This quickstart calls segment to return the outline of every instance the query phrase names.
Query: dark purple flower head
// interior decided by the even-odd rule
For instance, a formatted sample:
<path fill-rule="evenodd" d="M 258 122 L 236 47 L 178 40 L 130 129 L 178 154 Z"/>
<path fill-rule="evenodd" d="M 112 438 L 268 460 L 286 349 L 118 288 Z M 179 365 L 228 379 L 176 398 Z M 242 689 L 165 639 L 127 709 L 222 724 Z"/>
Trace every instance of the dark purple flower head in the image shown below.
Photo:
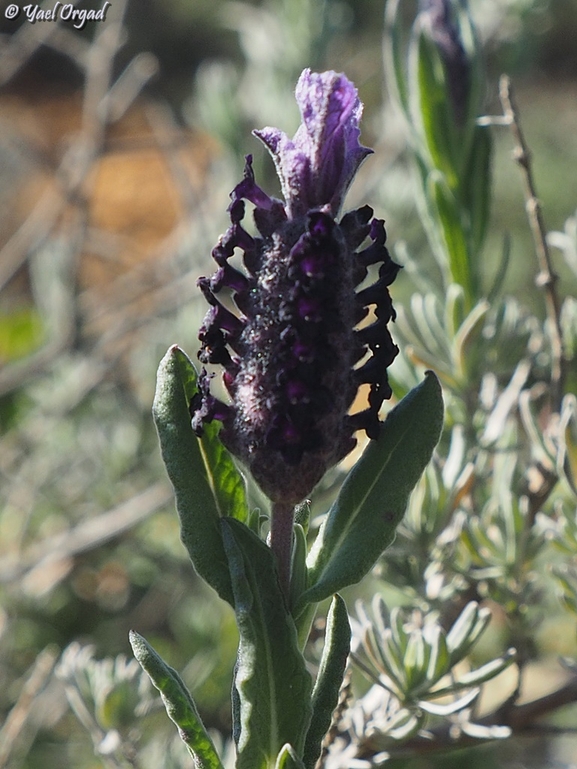
<path fill-rule="evenodd" d="M 276 128 L 254 132 L 264 141 L 274 158 L 286 202 L 270 198 L 255 182 L 251 157 L 247 156 L 244 178 L 233 190 L 229 210 L 232 224 L 212 251 L 218 268 L 212 278 L 201 278 L 198 283 L 210 306 L 200 330 L 200 361 L 224 366 L 223 380 L 232 400 L 230 405 L 223 404 L 210 393 L 210 378 L 203 369 L 198 392 L 191 405 L 193 427 L 200 435 L 204 423 L 216 419 L 223 422 L 220 439 L 249 469 L 271 500 L 293 505 L 305 498 L 330 466 L 342 459 L 356 444 L 352 433 L 363 428 L 372 439 L 379 433 L 379 407 L 391 394 L 386 371 L 397 353 L 386 324 L 395 317 L 388 289 L 398 270 L 385 247 L 386 235 L 383 220 L 372 219 L 373 210 L 367 205 L 336 220 L 346 190 L 364 157 L 371 151 L 359 144 L 359 121 L 362 108 L 353 84 L 344 76 L 331 72 L 316 74 L 304 70 L 296 89 L 303 122 L 292 140 Z M 365 410 L 350 416 L 349 410 L 362 383 L 369 385 L 369 405 Z M 246 199 L 253 204 L 258 236 L 253 238 L 242 226 Z M 366 288 L 356 291 L 367 275 L 369 266 L 380 264 L 377 280 Z M 229 261 L 237 248 L 243 253 L 244 270 L 237 269 Z M 238 312 L 234 312 L 216 297 L 222 290 L 233 299 Z M 373 306 L 373 323 L 355 328 L 368 314 Z"/>

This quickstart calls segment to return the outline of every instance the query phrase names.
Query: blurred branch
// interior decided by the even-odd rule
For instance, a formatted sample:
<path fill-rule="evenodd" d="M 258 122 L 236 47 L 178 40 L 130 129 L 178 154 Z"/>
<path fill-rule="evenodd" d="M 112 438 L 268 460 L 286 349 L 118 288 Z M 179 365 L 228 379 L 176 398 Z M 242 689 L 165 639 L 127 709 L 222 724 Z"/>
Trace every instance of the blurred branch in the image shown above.
<path fill-rule="evenodd" d="M 547 313 L 550 325 L 551 347 L 551 398 L 554 411 L 558 413 L 560 408 L 566 373 L 566 363 L 563 351 L 562 333 L 560 321 L 560 302 L 556 287 L 558 276 L 554 271 L 547 242 L 546 232 L 541 205 L 536 193 L 531 163 L 531 155 L 522 130 L 518 110 L 514 102 L 510 77 L 503 75 L 500 81 L 500 97 L 504 114 L 504 122 L 510 126 L 515 142 L 514 156 L 523 173 L 526 199 L 526 209 L 535 245 L 540 270 L 535 283 L 544 290 Z"/>
<path fill-rule="evenodd" d="M 42 45 L 48 45 L 68 55 L 72 54 L 73 60 L 78 64 L 82 64 L 82 52 L 88 49 L 88 44 L 79 35 L 68 32 L 54 23 L 23 23 L 21 27 L 13 34 L 8 42 L 3 46 L 4 50 L 0 55 L 0 86 L 4 85 L 20 70 Z M 46 0 L 40 6 L 41 11 L 52 9 L 53 5 L 52 0 Z M 73 0 L 69 5 L 76 6 L 80 0 Z"/>
<path fill-rule="evenodd" d="M 79 256 L 86 247 L 89 236 L 89 204 L 92 188 L 95 182 L 94 165 L 103 154 L 109 125 L 120 119 L 158 68 L 156 57 L 143 53 L 133 58 L 119 77 L 113 83 L 113 67 L 116 56 L 126 39 L 124 20 L 126 0 L 120 0 L 111 7 L 106 25 L 99 25 L 91 43 L 55 24 L 25 24 L 14 36 L 0 58 L 0 84 L 9 80 L 41 44 L 53 42 L 55 47 L 75 62 L 85 75 L 81 130 L 70 142 L 54 175 L 56 187 L 43 195 L 27 218 L 0 251 L 0 289 L 10 280 L 19 268 L 37 258 L 38 253 L 54 238 L 59 227 L 65 228 L 65 243 L 59 246 L 59 253 L 67 254 L 65 274 L 59 275 L 53 270 L 49 277 L 58 281 L 58 304 L 40 301 L 44 295 L 44 286 L 36 287 L 36 301 L 45 311 L 49 334 L 45 345 L 26 358 L 3 368 L 0 372 L 0 395 L 12 391 L 50 367 L 59 354 L 75 345 L 86 323 L 79 301 L 77 278 Z"/>
<path fill-rule="evenodd" d="M 111 510 L 89 519 L 66 531 L 33 544 L 23 554 L 16 556 L 7 556 L 0 560 L 0 583 L 10 582 L 28 576 L 34 571 L 42 569 L 57 562 L 66 560 L 85 551 L 94 549 L 126 532 L 170 502 L 173 493 L 166 483 L 159 482 Z"/>
<path fill-rule="evenodd" d="M 51 674 L 59 654 L 54 647 L 47 647 L 37 656 L 30 673 L 23 686 L 17 701 L 8 716 L 0 731 L 0 769 L 6 766 L 10 758 L 15 743 L 24 728 L 35 699 L 44 686 Z"/>

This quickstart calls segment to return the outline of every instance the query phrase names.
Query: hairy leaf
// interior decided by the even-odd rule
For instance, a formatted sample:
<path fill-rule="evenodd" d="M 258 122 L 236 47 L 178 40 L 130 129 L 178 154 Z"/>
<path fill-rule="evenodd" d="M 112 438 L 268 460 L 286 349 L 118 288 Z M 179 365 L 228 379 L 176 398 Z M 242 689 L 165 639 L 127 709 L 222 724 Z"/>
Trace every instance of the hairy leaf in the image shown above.
<path fill-rule="evenodd" d="M 275 769 L 305 769 L 303 762 L 299 759 L 291 745 L 287 744 L 282 749 L 277 758 Z"/>
<path fill-rule="evenodd" d="M 427 372 L 425 380 L 408 394 L 389 414 L 377 439 L 370 442 L 362 456 L 350 473 L 320 530 L 309 557 L 309 588 L 301 598 L 301 602 L 318 602 L 346 586 L 357 582 L 365 576 L 385 549 L 394 539 L 396 528 L 404 515 L 409 495 L 429 461 L 440 435 L 443 421 L 443 405 L 440 385 L 433 372 Z"/>
<path fill-rule="evenodd" d="M 237 714 L 236 735 L 238 756 L 237 769 L 263 769 L 273 766 L 282 747 L 288 742 L 300 756 L 311 715 L 310 702 L 311 680 L 298 645 L 296 628 L 288 610 L 279 583 L 274 557 L 270 549 L 244 525 L 230 518 L 224 518 L 221 522 L 225 547 L 229 560 L 235 604 L 235 609 L 240 638 L 235 680 L 235 693 Z"/>
<path fill-rule="evenodd" d="M 304 763 L 307 769 L 314 769 L 320 754 L 323 739 L 330 727 L 333 712 L 336 708 L 349 654 L 351 633 L 346 606 L 340 595 L 335 595 L 328 613 L 324 648 L 312 698 L 313 712 L 311 723 L 307 734 L 304 753 Z"/>
<path fill-rule="evenodd" d="M 232 604 L 233 599 L 227 560 L 224 550 L 219 523 L 219 509 L 200 449 L 199 442 L 192 430 L 188 407 L 189 403 L 187 389 L 191 387 L 190 368 L 184 363 L 186 356 L 178 347 L 172 346 L 160 363 L 157 378 L 157 386 L 153 404 L 153 414 L 161 445 L 162 456 L 175 491 L 177 508 L 180 520 L 182 540 L 199 575 L 218 592 L 220 596 Z"/>
<path fill-rule="evenodd" d="M 168 715 L 178 728 L 181 737 L 193 757 L 196 769 L 223 769 L 213 744 L 199 716 L 194 702 L 186 686 L 177 672 L 163 661 L 157 653 L 144 638 L 135 632 L 130 631 L 130 641 L 135 657 L 160 693 Z"/>
<path fill-rule="evenodd" d="M 217 421 L 204 426 L 203 436 L 200 440 L 200 448 L 209 481 L 211 485 L 219 514 L 236 518 L 246 523 L 249 513 L 244 480 L 228 451 L 218 437 L 221 428 Z M 183 351 L 178 348 L 173 348 L 188 403 L 197 390 L 197 373 L 193 364 Z"/>

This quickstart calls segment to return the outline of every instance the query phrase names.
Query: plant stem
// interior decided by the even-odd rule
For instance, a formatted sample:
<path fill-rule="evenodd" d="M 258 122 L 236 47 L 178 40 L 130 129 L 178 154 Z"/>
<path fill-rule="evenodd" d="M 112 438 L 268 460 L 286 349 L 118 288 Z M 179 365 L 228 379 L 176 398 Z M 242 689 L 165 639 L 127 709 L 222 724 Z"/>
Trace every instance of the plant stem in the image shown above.
<path fill-rule="evenodd" d="M 292 545 L 294 509 L 291 504 L 278 503 L 273 503 L 272 509 L 270 535 L 270 546 L 277 560 L 280 585 L 287 599 L 289 595 L 291 567 Z"/>
<path fill-rule="evenodd" d="M 544 289 L 547 314 L 550 323 L 551 347 L 551 391 L 553 410 L 559 413 L 564 386 L 565 368 L 560 320 L 560 303 L 556 288 L 558 277 L 554 271 L 546 238 L 546 232 L 541 205 L 537 196 L 531 165 L 531 155 L 521 128 L 518 111 L 513 99 L 510 77 L 503 75 L 500 81 L 500 98 L 506 123 L 510 126 L 515 141 L 514 158 L 522 169 L 525 186 L 526 209 L 535 245 L 539 268 L 539 273 L 536 280 L 537 286 Z"/>

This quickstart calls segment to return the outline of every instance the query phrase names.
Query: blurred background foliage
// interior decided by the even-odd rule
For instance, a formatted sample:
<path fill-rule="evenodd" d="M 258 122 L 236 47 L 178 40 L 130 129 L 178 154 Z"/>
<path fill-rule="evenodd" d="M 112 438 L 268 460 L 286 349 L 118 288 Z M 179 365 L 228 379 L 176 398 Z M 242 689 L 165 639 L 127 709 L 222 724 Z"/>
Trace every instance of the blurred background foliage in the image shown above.
<path fill-rule="evenodd" d="M 157 362 L 173 341 L 194 354 L 202 308 L 194 282 L 209 269 L 210 249 L 226 226 L 228 193 L 238 179 L 246 151 L 254 153 L 257 176 L 266 189 L 274 189 L 273 167 L 249 130 L 272 124 L 291 132 L 299 122 L 292 91 L 302 68 L 343 70 L 356 83 L 365 106 L 363 143 L 376 149 L 349 194 L 348 208 L 369 201 L 386 220 L 391 242 L 411 254 L 418 269 L 406 269 L 393 288 L 396 306 L 407 304 L 420 276 L 435 276 L 435 265 L 415 207 L 405 125 L 389 102 L 383 71 L 383 1 L 375 0 L 113 0 L 105 23 L 89 23 L 81 32 L 66 23 L 7 21 L 0 1 L 0 725 L 0 767 L 30 769 L 188 765 L 168 722 L 151 697 L 144 737 L 133 717 L 135 705 L 116 693 L 140 674 L 127 663 L 94 661 L 127 653 L 129 628 L 142 632 L 188 682 L 208 726 L 226 734 L 230 729 L 228 701 L 236 642 L 233 613 L 197 580 L 182 548 L 170 489 L 160 459 L 150 413 Z M 577 6 L 573 0 L 476 0 L 471 9 L 485 52 L 488 72 L 487 113 L 498 112 L 497 81 L 504 70 L 513 77 L 547 224 L 567 250 L 574 244 L 577 201 Z M 492 216 L 482 271 L 488 287 L 499 269 L 506 232 L 512 256 L 502 286 L 542 319 L 542 298 L 534 282 L 534 248 L 526 222 L 521 180 L 511 158 L 511 135 L 496 128 Z M 551 749 L 542 737 L 475 753 L 483 766 L 557 766 L 576 757 L 564 736 Z M 534 677 L 548 677 L 551 654 L 576 655 L 574 616 L 564 614 L 549 587 L 548 612 L 535 623 L 535 657 L 546 660 Z M 471 522 L 470 548 L 459 547 L 454 572 L 476 568 L 492 600 L 506 608 L 506 596 L 491 593 L 491 579 L 475 559 L 483 524 Z M 412 586 L 420 561 L 392 560 L 384 577 L 404 590 Z M 434 532 L 440 521 L 421 522 L 409 511 L 403 537 L 418 544 L 422 525 Z M 498 612 L 485 642 L 487 655 L 497 654 L 505 620 Z M 576 274 L 560 258 L 556 264 L 567 295 L 576 294 Z M 319 489 L 313 510 L 321 511 L 332 489 L 329 480 Z M 378 578 L 347 597 L 368 597 Z M 570 602 L 574 573 L 564 573 Z M 401 6 L 411 20 L 416 3 Z M 426 758 L 410 766 L 433 766 Z"/>

